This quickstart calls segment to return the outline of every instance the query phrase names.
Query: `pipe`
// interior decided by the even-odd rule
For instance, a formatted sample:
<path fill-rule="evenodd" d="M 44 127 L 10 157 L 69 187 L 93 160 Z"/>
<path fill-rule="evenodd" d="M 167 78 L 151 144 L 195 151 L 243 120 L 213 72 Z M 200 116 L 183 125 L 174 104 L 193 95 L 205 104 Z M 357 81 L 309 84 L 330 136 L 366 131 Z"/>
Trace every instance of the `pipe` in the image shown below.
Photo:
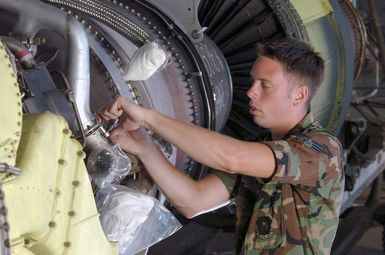
<path fill-rule="evenodd" d="M 14 34 L 20 34 L 34 36 L 39 30 L 48 29 L 56 32 L 62 35 L 68 42 L 67 76 L 70 85 L 75 95 L 75 100 L 78 106 L 79 113 L 82 123 L 83 129 L 87 130 L 95 124 L 95 119 L 90 110 L 90 77 L 89 50 L 87 37 L 86 33 L 80 23 L 73 17 L 54 7 L 36 0 L 0 0 L 0 8 L 12 11 L 19 14 L 19 19 L 14 30 Z"/>
<path fill-rule="evenodd" d="M 25 45 L 20 42 L 14 38 L 10 37 L 2 36 L 0 36 L 0 39 L 16 57 L 21 63 L 24 67 L 29 69 L 30 68 L 35 67 L 36 64 L 32 55 Z"/>

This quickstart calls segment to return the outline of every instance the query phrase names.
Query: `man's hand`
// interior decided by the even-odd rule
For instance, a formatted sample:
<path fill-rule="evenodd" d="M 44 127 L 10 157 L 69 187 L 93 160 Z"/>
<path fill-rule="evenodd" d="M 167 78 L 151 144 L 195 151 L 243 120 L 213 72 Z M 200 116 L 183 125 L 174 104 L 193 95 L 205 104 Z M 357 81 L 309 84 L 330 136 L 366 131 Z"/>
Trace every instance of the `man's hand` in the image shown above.
<path fill-rule="evenodd" d="M 97 121 L 100 123 L 102 120 L 107 121 L 116 119 L 122 117 L 120 121 L 118 126 L 126 131 L 135 130 L 144 125 L 144 114 L 146 113 L 146 109 L 133 103 L 129 101 L 123 97 L 119 96 L 115 100 L 111 105 L 104 106 L 99 112 L 97 116 Z"/>
<path fill-rule="evenodd" d="M 118 127 L 113 130 L 110 135 L 109 138 L 112 142 L 119 145 L 123 150 L 127 152 L 135 155 L 140 158 L 146 153 L 150 151 L 157 150 L 156 146 L 149 136 L 145 129 L 141 128 L 136 128 L 138 129 L 128 131 L 118 126 Z"/>
<path fill-rule="evenodd" d="M 155 149 L 156 147 L 147 133 L 141 126 L 141 121 L 146 109 L 135 104 L 129 101 L 123 97 L 119 96 L 115 100 L 111 105 L 104 106 L 99 112 L 97 116 L 97 122 L 113 120 L 120 118 L 118 125 L 110 134 L 109 138 L 114 144 L 119 144 L 124 151 L 131 153 L 139 157 L 147 150 Z"/>

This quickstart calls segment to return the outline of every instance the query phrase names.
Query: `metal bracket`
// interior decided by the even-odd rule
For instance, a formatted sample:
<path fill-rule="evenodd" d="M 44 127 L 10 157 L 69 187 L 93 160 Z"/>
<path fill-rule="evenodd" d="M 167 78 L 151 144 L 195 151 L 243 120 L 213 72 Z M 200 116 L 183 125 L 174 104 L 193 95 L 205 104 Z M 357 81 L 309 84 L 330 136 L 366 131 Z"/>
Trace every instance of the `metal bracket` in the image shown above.
<path fill-rule="evenodd" d="M 203 38 L 203 33 L 206 28 L 202 28 L 198 19 L 198 9 L 200 0 L 181 0 L 176 2 L 175 0 L 145 0 L 147 1 L 167 15 L 194 43 L 200 42 Z"/>

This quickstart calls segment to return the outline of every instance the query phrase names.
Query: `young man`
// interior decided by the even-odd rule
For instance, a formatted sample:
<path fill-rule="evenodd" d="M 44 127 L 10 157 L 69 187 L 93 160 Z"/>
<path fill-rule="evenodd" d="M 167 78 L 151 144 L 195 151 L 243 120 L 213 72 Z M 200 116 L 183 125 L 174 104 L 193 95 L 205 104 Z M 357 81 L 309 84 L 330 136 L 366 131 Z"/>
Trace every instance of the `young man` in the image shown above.
<path fill-rule="evenodd" d="M 141 161 L 160 189 L 174 206 L 186 217 L 192 217 L 200 212 L 229 200 L 231 194 L 237 194 L 241 215 L 237 216 L 238 235 L 241 242 L 238 250 L 239 254 L 329 254 L 336 232 L 344 185 L 340 144 L 336 138 L 326 133 L 314 119 L 309 111 L 309 102 L 323 79 L 324 65 L 322 58 L 307 44 L 291 39 L 286 39 L 257 46 L 258 57 L 251 71 L 252 83 L 247 93 L 250 100 L 250 112 L 255 123 L 270 130 L 272 140 L 260 143 L 242 141 L 195 126 L 180 122 L 162 115 L 154 110 L 140 107 L 121 97 L 117 98 L 115 102 L 101 111 L 99 118 L 106 120 L 115 119 L 124 114 L 120 125 L 112 133 L 110 137 L 113 142 L 119 143 L 124 150 L 137 156 Z M 198 181 L 194 181 L 169 163 L 148 136 L 143 127 L 153 131 L 184 151 L 195 160 L 218 171 Z M 236 186 L 235 174 L 243 176 Z M 251 198 L 252 205 L 245 203 L 245 197 Z M 234 192 L 234 185 L 240 189 Z"/>

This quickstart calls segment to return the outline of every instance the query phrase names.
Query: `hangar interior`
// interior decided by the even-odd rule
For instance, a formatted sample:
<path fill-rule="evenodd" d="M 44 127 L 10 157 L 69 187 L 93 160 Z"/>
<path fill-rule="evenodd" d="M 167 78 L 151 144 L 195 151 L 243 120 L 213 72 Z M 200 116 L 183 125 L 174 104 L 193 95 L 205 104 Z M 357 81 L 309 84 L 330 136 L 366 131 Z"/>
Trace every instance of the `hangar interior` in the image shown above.
<path fill-rule="evenodd" d="M 189 220 L 182 217 L 156 188 L 138 160 L 132 155 L 122 156 L 130 163 L 126 172 L 112 176 L 101 170 L 116 167 L 115 148 L 108 143 L 108 131 L 113 127 L 107 123 L 100 124 L 96 120 L 97 111 L 120 94 L 146 108 L 153 108 L 170 117 L 248 141 L 256 141 L 265 130 L 252 122 L 246 92 L 250 84 L 249 72 L 256 58 L 255 43 L 286 37 L 292 37 L 309 43 L 325 58 L 326 68 L 325 79 L 310 106 L 317 120 L 341 141 L 344 149 L 345 190 L 337 234 L 331 254 L 348 254 L 374 221 L 385 227 L 385 205 L 381 199 L 385 161 L 384 138 L 385 105 L 384 101 L 385 45 L 384 35 L 385 3 L 380 0 L 102 0 L 0 0 L 0 76 L 3 84 L 0 88 L 1 121 L 0 146 L 1 159 L 0 234 L 1 254 L 119 254 L 119 244 L 108 239 L 103 232 L 95 199 L 95 193 L 105 182 L 122 185 L 143 194 L 155 197 L 185 226 L 174 235 L 139 254 L 232 254 L 231 242 L 219 245 L 207 240 L 220 232 L 225 239 L 234 232 L 234 206 L 227 206 Z M 148 78 L 141 80 L 127 79 L 129 65 L 140 48 L 155 42 L 165 53 L 167 63 L 161 66 Z M 195 180 L 206 175 L 209 169 L 190 158 L 187 154 L 153 133 L 152 137 L 169 161 Z"/>

